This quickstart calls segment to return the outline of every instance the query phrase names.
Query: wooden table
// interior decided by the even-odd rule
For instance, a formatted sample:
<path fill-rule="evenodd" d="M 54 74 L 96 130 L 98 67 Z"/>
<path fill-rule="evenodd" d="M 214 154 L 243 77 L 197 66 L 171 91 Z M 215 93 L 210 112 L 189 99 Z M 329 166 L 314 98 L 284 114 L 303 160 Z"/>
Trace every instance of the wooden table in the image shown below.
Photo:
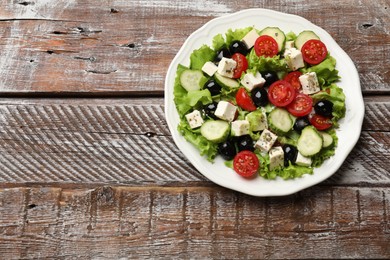
<path fill-rule="evenodd" d="M 134 1 L 94 1 L 2 0 L 0 13 L 0 259 L 72 258 L 252 258 L 390 258 L 390 111 L 390 0 L 300 1 L 211 1 L 148 0 Z M 290 196 L 270 198 L 256 198 L 220 187 L 207 180 L 191 165 L 174 144 L 165 121 L 163 100 L 164 80 L 170 62 L 189 34 L 213 18 L 251 7 L 267 8 L 302 16 L 328 31 L 356 64 L 360 76 L 366 111 L 361 138 L 338 172 L 325 182 Z"/>

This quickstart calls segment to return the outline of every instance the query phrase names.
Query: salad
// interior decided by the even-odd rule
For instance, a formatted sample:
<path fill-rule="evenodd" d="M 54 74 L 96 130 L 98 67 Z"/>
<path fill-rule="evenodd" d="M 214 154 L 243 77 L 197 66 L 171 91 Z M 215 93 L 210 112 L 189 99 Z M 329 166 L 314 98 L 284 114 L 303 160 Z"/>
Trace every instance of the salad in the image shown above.
<path fill-rule="evenodd" d="M 246 178 L 251 178 L 258 175 L 267 179 L 274 179 L 279 176 L 284 179 L 294 178 L 313 173 L 313 169 L 322 165 L 325 160 L 334 155 L 338 140 L 335 130 L 338 126 L 339 120 L 345 116 L 345 96 L 342 89 L 336 84 L 340 80 L 335 60 L 328 51 L 326 46 L 313 31 L 291 32 L 286 33 L 276 27 L 256 28 L 252 27 L 229 30 L 224 35 L 220 34 L 214 36 L 211 46 L 204 45 L 191 53 L 189 66 L 179 65 L 177 69 L 174 87 L 174 102 L 180 118 L 178 132 L 198 149 L 201 155 L 213 162 L 216 156 L 221 156 L 226 160 L 225 165 L 232 168 L 240 175 Z"/>

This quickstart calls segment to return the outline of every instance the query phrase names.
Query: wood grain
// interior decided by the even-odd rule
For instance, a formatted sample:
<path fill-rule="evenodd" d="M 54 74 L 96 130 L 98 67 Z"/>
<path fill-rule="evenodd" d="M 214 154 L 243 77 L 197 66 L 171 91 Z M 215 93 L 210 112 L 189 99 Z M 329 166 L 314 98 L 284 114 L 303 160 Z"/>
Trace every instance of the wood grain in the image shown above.
<path fill-rule="evenodd" d="M 213 258 L 268 259 L 295 258 L 390 258 L 390 250 L 388 243 L 390 236 L 390 194 L 388 189 L 355 187 L 329 188 L 313 187 L 292 196 L 266 199 L 256 198 L 218 188 L 187 187 L 169 188 L 149 188 L 113 187 L 106 186 L 93 189 L 64 189 L 56 187 L 16 189 L 0 189 L 0 232 L 0 255 L 6 259 L 61 258 L 103 258 L 108 259 L 130 258 Z"/>
<path fill-rule="evenodd" d="M 188 161 L 178 149 L 173 141 L 166 124 L 162 99 L 150 99 L 146 102 L 141 99 L 40 99 L 36 100 L 4 99 L 0 102 L 0 180 L 3 186 L 15 183 L 78 183 L 91 184 L 95 183 L 118 184 L 134 186 L 143 185 L 200 185 L 210 185 L 205 179 Z M 390 143 L 390 136 L 388 131 L 390 124 L 388 120 L 390 103 L 382 98 L 366 98 L 366 115 L 360 140 L 338 172 L 324 184 L 339 185 L 390 185 L 389 167 Z"/>
<path fill-rule="evenodd" d="M 155 0 L 125 1 L 57 1 L 53 3 L 46 0 L 27 1 L 23 2 L 7 0 L 3 2 L 0 12 L 0 94 L 5 95 L 80 95 L 109 95 L 114 96 L 156 94 L 162 95 L 166 71 L 175 54 L 188 36 L 206 22 L 214 18 L 252 7 L 266 8 L 302 16 L 328 31 L 355 62 L 361 78 L 362 88 L 365 93 L 389 92 L 390 72 L 389 58 L 390 49 L 390 36 L 388 27 L 390 23 L 389 4 L 387 0 L 374 1 L 368 0 L 359 1 L 347 0 L 336 4 L 332 0 L 316 1 L 292 1 L 282 0 L 251 3 L 247 1 L 233 2 L 208 1 L 204 2 Z"/>

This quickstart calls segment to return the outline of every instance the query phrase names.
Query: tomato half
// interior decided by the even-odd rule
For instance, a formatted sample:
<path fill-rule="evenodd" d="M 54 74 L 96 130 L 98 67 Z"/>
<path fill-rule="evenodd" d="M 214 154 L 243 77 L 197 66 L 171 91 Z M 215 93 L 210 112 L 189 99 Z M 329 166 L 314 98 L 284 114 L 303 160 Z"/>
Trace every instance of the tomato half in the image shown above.
<path fill-rule="evenodd" d="M 273 56 L 277 55 L 278 51 L 278 45 L 275 39 L 270 36 L 266 35 L 261 35 L 263 36 L 259 36 L 255 42 L 254 48 L 257 56 L 273 57 Z"/>
<path fill-rule="evenodd" d="M 316 114 L 312 116 L 309 121 L 316 129 L 321 131 L 329 128 L 332 126 L 332 122 L 331 119 L 317 114 Z"/>
<path fill-rule="evenodd" d="M 251 97 L 247 92 L 245 88 L 242 87 L 237 91 L 236 96 L 235 95 L 237 105 L 241 107 L 243 109 L 248 111 L 252 111 L 256 110 L 256 107 Z"/>
<path fill-rule="evenodd" d="M 236 78 L 240 78 L 243 72 L 247 70 L 248 66 L 248 62 L 246 58 L 243 54 L 239 53 L 236 53 L 232 55 L 232 59 L 236 61 L 237 64 L 235 69 L 234 71 L 233 78 L 238 79 Z"/>
<path fill-rule="evenodd" d="M 296 91 L 299 91 L 302 87 L 299 78 L 302 74 L 300 71 L 295 71 L 288 73 L 284 78 L 284 80 L 288 82 L 293 86 Z"/>
<path fill-rule="evenodd" d="M 312 110 L 313 105 L 313 101 L 311 97 L 310 96 L 305 94 L 299 93 L 291 103 L 286 107 L 289 113 L 291 113 L 293 116 L 300 117 L 308 115 Z"/>
<path fill-rule="evenodd" d="M 295 90 L 291 84 L 284 80 L 279 80 L 273 83 L 272 83 L 268 90 L 268 98 L 270 102 L 274 105 L 278 107 L 284 107 L 290 104 L 294 99 L 296 94 Z"/>
<path fill-rule="evenodd" d="M 236 172 L 243 177 L 248 178 L 254 176 L 257 172 L 259 168 L 260 164 L 256 154 L 248 150 L 245 150 L 238 153 L 237 154 L 234 158 L 233 163 L 233 167 Z"/>
<path fill-rule="evenodd" d="M 311 39 L 313 40 L 309 40 L 302 46 L 301 50 L 304 61 L 308 63 L 309 64 L 314 65 L 318 64 L 323 61 L 326 57 L 328 52 L 326 47 L 324 43 L 322 41 L 315 39 Z"/>

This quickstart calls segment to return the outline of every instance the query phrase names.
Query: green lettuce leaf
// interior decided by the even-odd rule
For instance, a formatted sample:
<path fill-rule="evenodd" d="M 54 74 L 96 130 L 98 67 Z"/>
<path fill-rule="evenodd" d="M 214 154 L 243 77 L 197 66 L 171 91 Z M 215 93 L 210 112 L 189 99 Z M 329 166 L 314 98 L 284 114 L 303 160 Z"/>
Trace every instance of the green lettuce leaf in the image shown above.
<path fill-rule="evenodd" d="M 198 49 L 193 51 L 190 57 L 190 68 L 196 70 L 201 70 L 204 64 L 208 61 L 210 61 L 214 59 L 216 55 L 215 51 L 208 46 L 206 45 L 204 45 Z"/>
<path fill-rule="evenodd" d="M 328 56 L 323 62 L 322 62 L 316 65 L 307 68 L 301 69 L 302 73 L 315 72 L 317 75 L 318 80 L 320 84 L 320 86 L 326 86 L 332 83 L 336 82 L 341 78 L 338 74 L 338 70 L 336 70 L 336 59 L 329 55 Z"/>
<path fill-rule="evenodd" d="M 178 130 L 181 134 L 187 141 L 191 143 L 200 151 L 200 155 L 206 157 L 208 161 L 212 162 L 217 154 L 218 154 L 218 145 L 213 143 L 209 141 L 200 134 L 200 129 L 191 129 L 186 120 L 186 119 L 183 118 L 178 126 Z"/>
<path fill-rule="evenodd" d="M 226 34 L 226 46 L 228 46 L 235 40 L 242 40 L 243 37 L 254 28 L 252 27 L 248 27 L 241 29 L 237 29 L 233 31 L 232 29 L 229 29 Z"/>
<path fill-rule="evenodd" d="M 290 32 L 286 34 L 285 33 L 286 39 L 286 41 L 295 41 L 295 40 L 297 37 L 297 35 L 293 32 L 292 31 Z"/>
<path fill-rule="evenodd" d="M 313 100 L 316 102 L 320 100 L 328 100 L 332 102 L 333 104 L 333 110 L 332 114 L 333 116 L 332 120 L 335 126 L 337 126 L 337 121 L 345 116 L 346 109 L 345 102 L 345 95 L 342 88 L 338 87 L 336 84 L 332 84 L 329 86 L 324 88 L 325 91 L 322 91 L 312 95 Z"/>
<path fill-rule="evenodd" d="M 218 34 L 213 38 L 212 45 L 214 50 L 217 51 L 221 49 L 225 46 L 225 41 L 222 35 L 223 34 Z"/>
<path fill-rule="evenodd" d="M 251 68 L 255 71 L 265 72 L 268 71 L 274 71 L 283 72 L 287 73 L 288 69 L 288 67 L 284 59 L 281 59 L 280 56 L 268 57 L 261 56 L 257 56 L 253 48 L 250 53 L 247 56 L 247 57 L 249 68 Z"/>

